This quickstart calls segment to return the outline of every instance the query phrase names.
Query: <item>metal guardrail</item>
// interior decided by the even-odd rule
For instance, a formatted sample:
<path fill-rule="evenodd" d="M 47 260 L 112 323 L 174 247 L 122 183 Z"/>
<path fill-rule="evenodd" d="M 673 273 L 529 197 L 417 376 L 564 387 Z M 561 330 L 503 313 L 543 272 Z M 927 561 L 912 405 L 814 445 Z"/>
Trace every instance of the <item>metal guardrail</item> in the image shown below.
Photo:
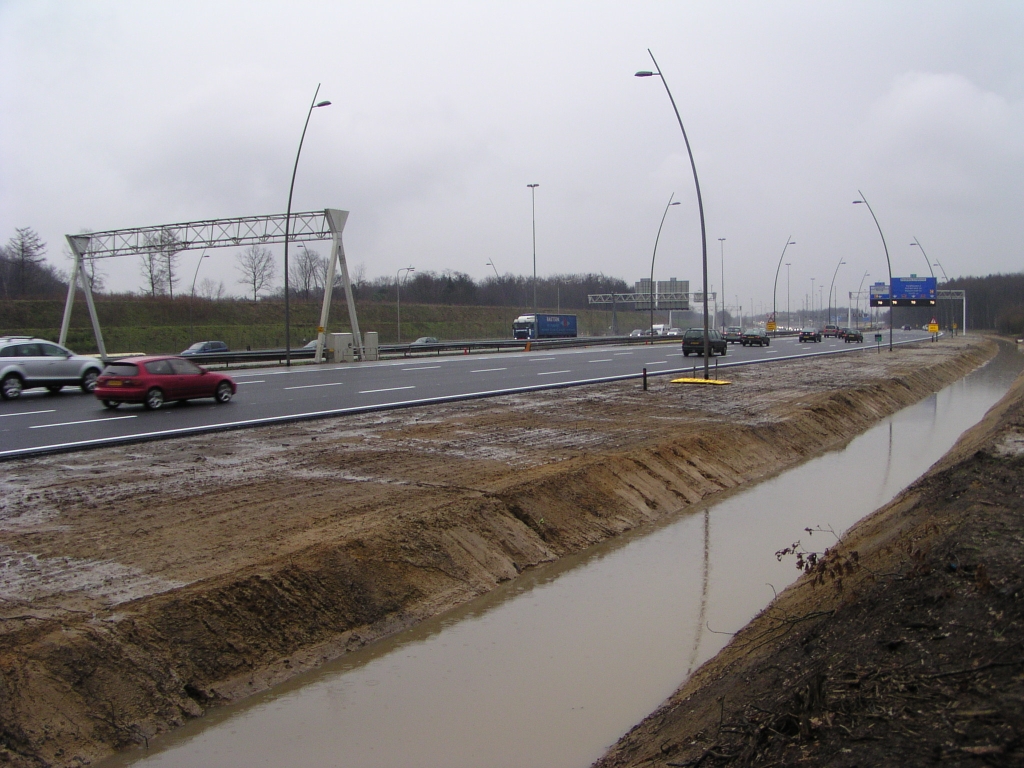
<path fill-rule="evenodd" d="M 682 336 L 610 336 L 526 340 L 504 339 L 442 342 L 434 344 L 405 344 L 381 345 L 378 350 L 381 358 L 415 357 L 514 351 L 549 349 L 610 345 L 635 345 L 681 343 Z M 234 364 L 258 362 L 277 362 L 283 364 L 287 356 L 285 348 L 277 349 L 252 350 L 188 355 L 188 359 L 201 364 Z M 290 353 L 291 360 L 313 360 L 316 355 L 314 349 L 293 348 Z"/>

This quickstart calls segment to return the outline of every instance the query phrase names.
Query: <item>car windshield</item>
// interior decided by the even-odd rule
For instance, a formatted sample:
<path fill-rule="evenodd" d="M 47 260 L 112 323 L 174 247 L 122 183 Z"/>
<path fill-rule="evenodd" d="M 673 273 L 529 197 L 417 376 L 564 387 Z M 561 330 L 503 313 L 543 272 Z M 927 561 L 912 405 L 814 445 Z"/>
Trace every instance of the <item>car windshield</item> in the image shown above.
<path fill-rule="evenodd" d="M 206 343 L 207 342 L 197 342 L 188 347 L 187 351 L 199 351 L 203 349 Z"/>

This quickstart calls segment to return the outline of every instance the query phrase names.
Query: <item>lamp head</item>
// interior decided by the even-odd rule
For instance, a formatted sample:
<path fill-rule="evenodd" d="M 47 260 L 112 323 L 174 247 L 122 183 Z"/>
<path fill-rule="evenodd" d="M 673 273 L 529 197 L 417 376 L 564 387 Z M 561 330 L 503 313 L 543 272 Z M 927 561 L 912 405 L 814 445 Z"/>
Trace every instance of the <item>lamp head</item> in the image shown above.
<path fill-rule="evenodd" d="M 314 105 L 314 109 L 315 108 L 323 107 L 331 105 L 332 102 L 328 100 L 324 100 Z"/>
<path fill-rule="evenodd" d="M 674 206 L 682 204 L 678 201 L 670 203 L 670 205 Z M 724 238 L 720 238 L 723 239 L 724 241 Z"/>
<path fill-rule="evenodd" d="M 856 200 L 852 202 L 854 203 L 852 204 L 862 204 L 865 202 L 862 200 Z"/>
<path fill-rule="evenodd" d="M 533 184 L 528 184 L 527 187 L 533 189 L 531 188 L 535 188 L 539 186 L 540 185 L 535 183 Z"/>
<path fill-rule="evenodd" d="M 639 71 L 635 73 L 635 77 L 650 77 L 661 73 L 657 73 L 650 71 Z"/>

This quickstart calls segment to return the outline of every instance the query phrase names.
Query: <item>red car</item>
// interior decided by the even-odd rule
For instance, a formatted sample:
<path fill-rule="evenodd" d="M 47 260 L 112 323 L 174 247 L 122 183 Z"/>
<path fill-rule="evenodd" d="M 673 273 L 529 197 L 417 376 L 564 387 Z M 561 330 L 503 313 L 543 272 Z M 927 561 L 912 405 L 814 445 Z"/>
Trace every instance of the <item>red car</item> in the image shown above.
<path fill-rule="evenodd" d="M 109 363 L 99 377 L 94 393 L 105 407 L 113 409 L 124 403 L 142 403 L 147 409 L 158 410 L 166 402 L 211 397 L 219 403 L 228 403 L 236 391 L 235 382 L 227 375 L 211 372 L 185 359 L 171 356 L 127 358 Z"/>

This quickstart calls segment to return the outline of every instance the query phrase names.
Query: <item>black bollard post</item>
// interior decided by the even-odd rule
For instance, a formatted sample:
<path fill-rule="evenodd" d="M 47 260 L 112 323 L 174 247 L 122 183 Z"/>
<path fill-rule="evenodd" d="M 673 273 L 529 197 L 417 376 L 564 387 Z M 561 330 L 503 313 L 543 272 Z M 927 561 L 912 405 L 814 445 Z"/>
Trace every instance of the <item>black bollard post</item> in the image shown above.
<path fill-rule="evenodd" d="M 644 366 L 642 373 L 643 391 L 648 391 L 647 370 Z"/>

